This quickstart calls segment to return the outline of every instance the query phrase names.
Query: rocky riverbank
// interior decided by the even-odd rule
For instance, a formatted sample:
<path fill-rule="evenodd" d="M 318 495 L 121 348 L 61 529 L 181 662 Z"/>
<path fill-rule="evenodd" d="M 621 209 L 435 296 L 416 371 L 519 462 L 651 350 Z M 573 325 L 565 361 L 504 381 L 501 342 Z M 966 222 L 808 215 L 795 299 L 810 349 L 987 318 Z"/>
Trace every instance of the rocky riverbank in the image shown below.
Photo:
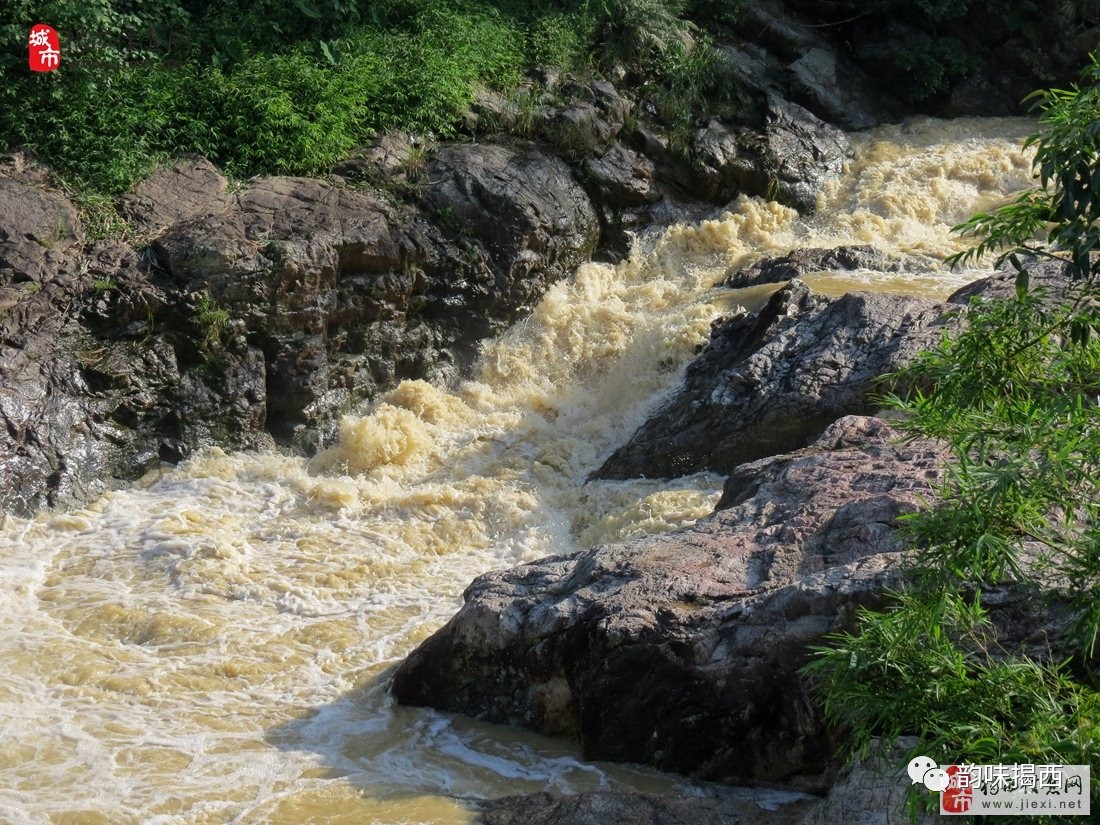
<path fill-rule="evenodd" d="M 909 439 L 872 413 L 875 377 L 896 367 L 960 320 L 947 314 L 975 296 L 1001 295 L 1012 288 L 1012 275 L 1000 274 L 963 288 L 946 304 L 906 297 L 852 293 L 836 300 L 816 295 L 797 279 L 778 291 L 761 311 L 716 322 L 711 342 L 688 368 L 683 387 L 603 466 L 602 474 L 670 476 L 710 469 L 729 476 L 714 514 L 684 530 L 551 558 L 479 577 L 465 592 L 463 609 L 401 664 L 391 684 L 397 700 L 578 739 L 587 758 L 642 762 L 698 779 L 820 795 L 764 813 L 756 803 L 709 798 L 670 801 L 615 794 L 564 800 L 504 800 L 484 814 L 487 823 L 519 821 L 534 804 L 558 811 L 561 822 L 584 823 L 614 814 L 641 821 L 902 823 L 909 820 L 900 807 L 906 784 L 898 764 L 854 769 L 843 761 L 843 732 L 829 726 L 803 667 L 830 633 L 854 628 L 858 609 L 883 607 L 905 580 L 906 568 L 898 531 L 899 518 L 934 501 L 947 453 L 936 442 Z M 1000 646 L 1044 659 L 1063 631 L 1064 611 L 1053 588 L 1039 600 L 1027 588 L 1006 586 L 983 593 Z M 1047 287 L 1063 277 L 1059 266 L 1037 267 L 1032 283 Z"/>
<path fill-rule="evenodd" d="M 384 134 L 318 179 L 274 177 L 231 182 L 205 159 L 176 159 L 122 198 L 114 218 L 79 207 L 50 172 L 21 151 L 0 162 L 0 462 L 0 507 L 11 513 L 75 504 L 212 443 L 231 449 L 286 445 L 309 453 L 330 440 L 340 414 L 408 377 L 448 382 L 472 360 L 480 340 L 496 334 L 531 308 L 550 284 L 593 255 L 621 256 L 629 243 L 626 232 L 704 211 L 741 194 L 767 196 L 808 214 L 824 184 L 839 173 L 852 148 L 837 127 L 864 128 L 917 111 L 957 114 L 1006 114 L 1036 84 L 1031 61 L 1007 61 L 995 77 L 996 53 L 982 51 L 983 66 L 935 98 L 899 101 L 876 59 L 891 38 L 902 52 L 929 37 L 918 25 L 881 34 L 864 30 L 869 21 L 822 26 L 816 4 L 775 2 L 745 6 L 730 24 L 721 14 L 705 21 L 729 79 L 723 117 L 702 118 L 689 133 L 665 119 L 651 94 L 624 65 L 607 79 L 579 79 L 550 70 L 528 80 L 520 100 L 486 92 L 469 108 L 466 127 L 475 140 L 447 143 L 396 133 Z M 1064 32 L 1049 44 L 1054 74 L 1070 72 L 1087 41 Z M 755 448 L 755 457 L 805 443 L 819 424 Z M 637 471 L 615 456 L 601 472 L 609 477 Z M 898 324 L 925 323 L 899 307 Z M 778 412 L 760 411 L 760 426 L 771 427 Z M 725 465 L 753 455 L 726 450 Z M 850 36 L 861 36 L 861 49 L 846 48 Z M 849 398 L 844 410 L 859 413 L 861 404 Z M 682 452 L 663 460 L 691 463 Z"/>
<path fill-rule="evenodd" d="M 885 37 L 862 31 L 857 21 L 823 28 L 804 3 L 762 3 L 713 34 L 735 77 L 735 106 L 677 131 L 624 69 L 609 80 L 536 72 L 523 88 L 525 104 L 485 91 L 468 110 L 469 141 L 442 141 L 392 132 L 315 178 L 276 176 L 234 181 L 203 157 L 176 158 L 120 199 L 110 225 L 26 151 L 13 151 L 0 162 L 0 503 L 3 514 L 75 505 L 207 446 L 312 453 L 330 442 L 342 413 L 410 378 L 446 384 L 463 376 L 482 343 L 525 316 L 554 283 L 591 258 L 616 259 L 626 253 L 631 232 L 709 213 L 739 195 L 765 196 L 808 215 L 853 152 L 846 129 L 864 128 L 917 111 L 1006 114 L 1034 83 L 1034 68 L 1013 63 L 999 75 L 985 45 L 983 66 L 922 107 L 898 99 L 873 71 L 892 41 L 923 44 L 927 33 L 911 29 Z M 847 765 L 839 755 L 844 733 L 828 727 L 801 668 L 828 633 L 852 627 L 859 607 L 883 605 L 905 574 L 897 520 L 934 496 L 945 454 L 939 443 L 903 440 L 877 413 L 877 380 L 938 339 L 970 296 L 1012 292 L 1013 277 L 1002 275 L 969 287 L 947 302 L 856 292 L 834 299 L 814 292 L 799 276 L 823 270 L 908 271 L 917 264 L 864 246 L 796 251 L 726 273 L 726 287 L 777 285 L 763 309 L 721 318 L 676 393 L 594 471 L 592 479 L 673 478 L 707 469 L 728 477 L 714 514 L 679 532 L 611 544 L 481 576 L 469 587 L 462 611 L 404 661 L 392 680 L 397 700 L 576 738 L 589 758 L 641 762 L 704 781 L 766 788 L 772 798 L 701 785 L 697 796 L 670 798 L 608 793 L 510 798 L 481 806 L 484 822 L 899 822 L 904 780 L 894 769 Z M 1001 643 L 1043 654 L 1060 629 L 1056 599 L 1039 612 L 1030 596 L 1002 587 L 985 594 Z M 1059 275 L 1050 266 L 1033 275 L 1033 284 Z M 853 50 L 844 39 L 867 35 Z"/>
<path fill-rule="evenodd" d="M 422 147 L 406 136 L 388 135 L 338 167 L 329 179 L 270 177 L 233 185 L 205 159 L 176 160 L 136 187 L 120 204 L 131 234 L 92 241 L 73 202 L 53 187 L 50 172 L 23 154 L 10 155 L 0 169 L 0 416 L 0 506 L 13 513 L 82 502 L 103 489 L 213 444 L 233 449 L 286 445 L 311 453 L 330 438 L 342 412 L 407 378 L 451 381 L 471 362 L 480 340 L 497 334 L 531 308 L 550 285 L 597 252 L 616 254 L 623 226 L 650 223 L 683 213 L 682 169 L 667 167 L 661 141 L 641 152 L 613 140 L 635 103 L 600 82 L 573 92 L 575 99 L 597 96 L 589 122 L 612 130 L 606 152 L 568 162 L 552 144 L 508 139 Z M 717 203 L 740 193 L 762 195 L 777 187 L 778 197 L 805 210 L 851 150 L 843 134 L 798 106 L 772 96 L 759 126 L 710 126 L 699 134 L 700 151 L 686 168 L 687 186 L 700 186 Z M 571 117 L 569 106 L 555 108 L 553 117 Z"/>

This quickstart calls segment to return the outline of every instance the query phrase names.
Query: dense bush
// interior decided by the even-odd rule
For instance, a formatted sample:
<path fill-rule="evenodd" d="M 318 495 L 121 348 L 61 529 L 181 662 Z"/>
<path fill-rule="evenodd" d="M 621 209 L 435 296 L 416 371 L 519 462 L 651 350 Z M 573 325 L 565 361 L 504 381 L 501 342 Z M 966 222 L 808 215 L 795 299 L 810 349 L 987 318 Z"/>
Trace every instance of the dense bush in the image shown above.
<path fill-rule="evenodd" d="M 1058 61 L 1057 52 L 1072 50 L 1073 32 L 1088 32 L 1100 23 L 1100 4 L 1093 0 L 1057 0 L 1048 3 L 1037 0 L 789 0 L 827 31 L 832 31 L 853 45 L 856 55 L 873 75 L 884 78 L 900 99 L 924 107 L 940 105 L 961 80 L 983 65 L 989 74 L 1003 75 L 1007 61 L 1013 61 L 1042 82 L 1056 82 L 1064 74 L 1061 67 L 1051 69 Z M 1052 50 L 1050 45 L 1060 43 L 1060 49 Z"/>
<path fill-rule="evenodd" d="M 964 329 L 905 369 L 903 385 L 926 388 L 889 400 L 909 416 L 903 425 L 913 434 L 944 439 L 956 456 L 933 508 L 909 518 L 906 529 L 915 549 L 912 583 L 891 611 L 862 611 L 860 634 L 838 634 L 806 670 L 816 676 L 829 717 L 848 728 L 856 749 L 906 733 L 921 737 L 916 750 L 940 762 L 1092 764 L 1094 781 L 1100 778 L 1100 694 L 1096 689 L 1100 617 L 1100 262 L 1093 254 L 1100 244 L 1100 202 L 1093 185 L 1100 177 L 1100 67 L 1094 62 L 1084 74 L 1085 87 L 1038 94 L 1044 132 L 1034 137 L 1036 173 L 1043 187 L 958 228 L 981 239 L 974 249 L 957 257 L 965 261 L 995 251 L 1018 271 L 1015 298 L 974 302 Z M 1041 611 L 1039 578 L 1058 583 L 1071 613 L 1065 631 L 1040 660 L 999 643 L 980 595 L 986 587 L 1009 582 Z M 1031 290 L 1029 268 L 1038 258 L 1055 258 L 1068 268 L 1065 287 L 1056 295 Z"/>
<path fill-rule="evenodd" d="M 16 0 L 0 29 L 6 48 L 0 52 L 0 144 L 30 146 L 74 184 L 106 192 L 119 192 L 164 156 L 192 151 L 212 157 L 237 176 L 268 172 L 308 173 L 323 168 L 382 128 L 398 127 L 421 132 L 452 133 L 479 86 L 503 89 L 514 87 L 527 69 L 540 65 L 597 70 L 628 59 L 639 80 L 678 100 L 697 101 L 710 79 L 709 50 L 685 17 L 682 0 L 569 0 L 526 3 L 521 0 L 262 0 L 256 3 L 217 3 L 200 0 L 48 0 L 44 3 Z M 63 68 L 38 76 L 25 70 L 25 44 L 28 28 L 37 21 L 51 23 L 62 35 Z"/>

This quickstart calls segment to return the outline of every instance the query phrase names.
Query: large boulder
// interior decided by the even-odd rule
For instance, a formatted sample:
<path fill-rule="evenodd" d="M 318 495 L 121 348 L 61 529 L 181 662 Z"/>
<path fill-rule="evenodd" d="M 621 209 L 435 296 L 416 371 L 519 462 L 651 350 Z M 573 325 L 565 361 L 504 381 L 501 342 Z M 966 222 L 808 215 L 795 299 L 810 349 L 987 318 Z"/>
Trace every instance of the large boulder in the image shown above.
<path fill-rule="evenodd" d="M 739 194 L 756 195 L 779 201 L 809 215 L 816 207 L 817 197 L 828 180 L 841 175 L 844 162 L 853 152 L 851 145 L 842 131 L 823 122 L 801 106 L 772 95 L 768 98 L 764 129 L 729 126 L 716 119 L 695 134 L 693 145 L 696 175 L 703 193 L 713 199 L 727 201 Z"/>
<path fill-rule="evenodd" d="M 902 366 L 919 351 L 935 343 L 950 320 L 946 312 L 953 307 L 914 297 L 854 292 L 833 300 L 812 292 L 804 283 L 796 279 L 775 294 L 759 314 L 742 313 L 715 324 L 710 343 L 688 368 L 683 386 L 593 475 L 598 478 L 675 477 L 704 470 L 727 473 L 740 463 L 803 447 L 841 416 L 876 412 L 877 378 Z"/>
<path fill-rule="evenodd" d="M 13 289 L 37 289 L 44 281 L 49 280 L 67 255 L 78 249 L 82 239 L 82 228 L 75 206 L 62 195 L 36 186 L 15 177 L 0 175 L 0 302 L 7 293 L 7 301 L 13 301 Z"/>
<path fill-rule="evenodd" d="M 589 159 L 583 164 L 583 169 L 598 202 L 611 209 L 619 209 L 643 206 L 659 199 L 660 195 L 654 187 L 654 165 L 646 156 L 618 144 L 599 157 Z"/>
<path fill-rule="evenodd" d="M 897 519 L 933 501 L 947 452 L 935 442 L 908 440 L 880 419 L 852 416 L 837 421 L 810 448 L 740 466 L 729 479 L 717 512 L 681 531 L 549 558 L 479 577 L 466 589 L 462 610 L 407 658 L 393 676 L 392 691 L 398 701 L 579 738 L 586 758 L 642 762 L 697 778 L 741 785 L 781 783 L 789 790 L 825 792 L 840 775 L 843 732 L 828 727 L 803 666 L 829 633 L 854 629 L 860 607 L 883 608 L 905 579 Z M 1057 642 L 1065 618 L 1053 591 L 1039 601 L 1032 587 L 1006 585 L 983 593 L 998 646 L 1044 658 Z M 883 804 L 897 800 L 906 780 L 876 791 L 874 777 L 847 777 Z M 866 797 L 851 807 L 868 814 L 852 821 L 879 822 Z M 829 807 L 833 814 L 842 809 L 843 793 Z"/>
<path fill-rule="evenodd" d="M 156 231 L 186 220 L 222 211 L 230 204 L 231 198 L 228 193 L 228 181 L 210 161 L 199 156 L 179 159 L 156 170 L 146 180 L 139 182 L 121 201 L 121 211 L 136 227 L 145 232 Z"/>
<path fill-rule="evenodd" d="M 418 194 L 427 208 L 376 192 L 309 178 L 263 177 L 232 194 L 220 173 L 206 161 L 186 159 L 159 171 L 122 200 L 123 212 L 152 242 L 142 254 L 117 239 L 84 248 L 76 208 L 48 186 L 48 179 L 13 163 L 0 165 L 0 505 L 9 513 L 79 503 L 119 480 L 132 479 L 165 461 L 175 462 L 207 443 L 247 450 L 284 442 L 310 452 L 330 436 L 342 411 L 408 377 L 446 381 L 471 359 L 482 337 L 499 332 L 533 306 L 550 285 L 592 254 L 600 227 L 587 197 L 563 163 L 530 146 L 455 146 L 440 150 Z"/>
<path fill-rule="evenodd" d="M 440 150 L 429 162 L 423 199 L 440 223 L 456 237 L 478 242 L 477 265 L 467 277 L 470 286 L 492 304 L 509 304 L 512 308 L 532 306 L 549 284 L 593 254 L 599 239 L 599 222 L 590 201 L 564 162 L 543 153 L 533 143 L 511 146 L 485 144 L 457 145 Z"/>
<path fill-rule="evenodd" d="M 852 626 L 858 606 L 882 604 L 887 589 L 900 583 L 894 521 L 932 494 L 944 452 L 929 442 L 900 443 L 897 433 L 877 418 L 846 417 L 833 425 L 809 449 L 740 467 L 727 486 L 722 510 L 682 531 L 555 557 L 480 577 L 467 589 L 462 611 L 408 657 L 395 674 L 391 688 L 397 700 L 579 738 L 587 758 L 644 762 L 700 778 L 737 784 L 782 781 L 804 789 L 822 790 L 834 775 L 839 738 L 827 728 L 799 670 L 824 634 Z"/>

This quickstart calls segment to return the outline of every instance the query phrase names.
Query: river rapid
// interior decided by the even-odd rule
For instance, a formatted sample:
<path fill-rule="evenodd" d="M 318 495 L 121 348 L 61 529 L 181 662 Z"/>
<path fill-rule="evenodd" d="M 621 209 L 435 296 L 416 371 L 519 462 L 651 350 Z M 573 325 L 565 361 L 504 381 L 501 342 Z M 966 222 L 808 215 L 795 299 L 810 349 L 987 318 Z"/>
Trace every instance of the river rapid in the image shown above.
<path fill-rule="evenodd" d="M 947 271 L 935 262 L 963 247 L 949 227 L 1031 185 L 1030 163 L 1020 146 L 1035 124 L 1023 120 L 924 120 L 853 136 L 858 155 L 820 200 L 818 216 L 808 222 L 779 204 L 741 198 L 714 220 L 676 225 L 638 241 L 630 257 L 618 265 L 588 264 L 550 290 L 529 318 L 486 347 L 471 380 L 448 389 L 409 381 L 342 423 L 338 445 L 310 461 L 276 454 L 230 454 L 210 449 L 177 468 L 74 510 L 3 521 L 0 542 L 0 822 L 16 825 L 124 825 L 462 823 L 473 821 L 469 800 L 547 789 L 569 792 L 606 787 L 675 792 L 678 780 L 646 769 L 585 762 L 569 743 L 393 704 L 385 689 L 391 667 L 458 610 L 463 588 L 480 572 L 627 537 L 674 530 L 711 512 L 723 479 L 705 474 L 674 481 L 583 482 L 672 389 L 716 318 L 734 305 L 759 303 L 768 292 L 713 289 L 729 268 L 799 247 L 863 243 L 928 261 L 921 274 L 861 272 L 812 274 L 805 280 L 831 295 L 864 288 L 942 297 L 984 273 Z"/>

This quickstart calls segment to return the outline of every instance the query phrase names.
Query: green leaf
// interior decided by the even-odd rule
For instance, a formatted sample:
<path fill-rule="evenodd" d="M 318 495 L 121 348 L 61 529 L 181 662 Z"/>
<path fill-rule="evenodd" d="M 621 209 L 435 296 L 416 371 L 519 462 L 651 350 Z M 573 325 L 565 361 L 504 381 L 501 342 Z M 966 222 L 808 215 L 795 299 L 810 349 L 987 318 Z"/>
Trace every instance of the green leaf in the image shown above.
<path fill-rule="evenodd" d="M 307 0 L 294 0 L 296 6 L 303 15 L 312 19 L 322 19 L 322 12 L 312 3 Z"/>

